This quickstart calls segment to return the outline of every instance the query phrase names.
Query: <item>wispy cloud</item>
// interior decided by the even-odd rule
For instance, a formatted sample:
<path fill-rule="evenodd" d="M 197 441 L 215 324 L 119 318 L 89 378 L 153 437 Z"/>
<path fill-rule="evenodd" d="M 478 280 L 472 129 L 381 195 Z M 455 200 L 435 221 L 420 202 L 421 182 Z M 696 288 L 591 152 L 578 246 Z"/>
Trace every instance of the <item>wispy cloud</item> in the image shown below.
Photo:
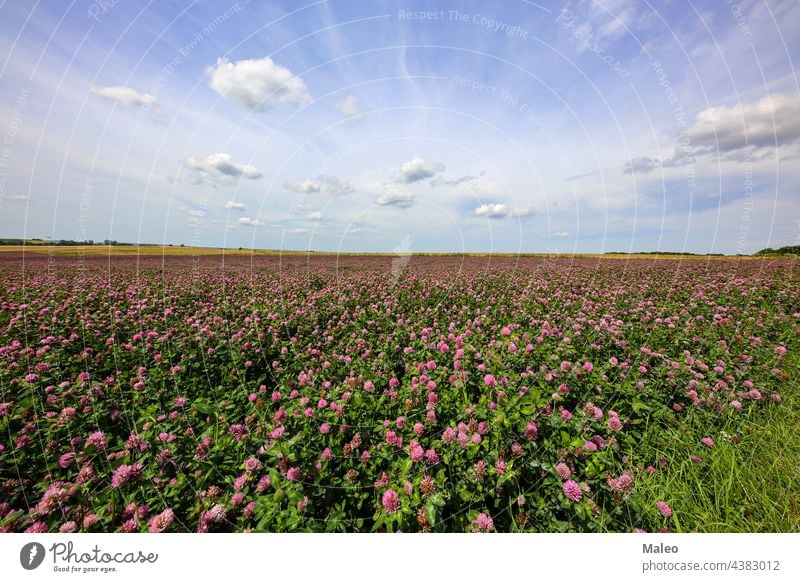
<path fill-rule="evenodd" d="M 521 218 L 526 217 L 531 217 L 537 215 L 538 211 L 532 206 L 525 207 L 515 208 L 511 211 L 511 217 L 517 217 Z"/>
<path fill-rule="evenodd" d="M 115 101 L 126 106 L 141 106 L 150 105 L 155 102 L 155 97 L 147 93 L 143 93 L 129 87 L 121 86 L 93 86 L 89 89 L 91 93 L 105 99 Z"/>
<path fill-rule="evenodd" d="M 441 176 L 433 178 L 430 182 L 430 186 L 437 187 L 441 186 L 450 187 L 454 187 L 477 180 L 480 176 L 472 175 L 464 175 L 459 177 L 447 177 Z"/>
<path fill-rule="evenodd" d="M 103 239 L 112 227 L 115 239 L 189 243 L 201 226 L 203 244 L 254 243 L 246 238 L 259 226 L 259 246 L 278 247 L 283 231 L 313 231 L 320 250 L 336 250 L 347 225 L 358 219 L 359 236 L 344 236 L 348 250 L 389 249 L 407 233 L 417 250 L 439 250 L 460 244 L 469 249 L 541 250 L 547 240 L 590 252 L 607 243 L 638 249 L 656 248 L 660 237 L 675 235 L 692 250 L 755 251 L 771 240 L 797 238 L 800 207 L 800 103 L 794 82 L 796 67 L 781 42 L 800 27 L 800 4 L 793 0 L 773 0 L 767 10 L 757 10 L 751 0 L 736 5 L 705 3 L 695 11 L 673 1 L 656 7 L 633 0 L 573 0 L 545 10 L 524 3 L 471 9 L 469 21 L 410 22 L 377 7 L 368 15 L 354 3 L 311 3 L 298 13 L 274 20 L 281 7 L 253 12 L 247 7 L 197 3 L 179 20 L 172 4 L 117 2 L 100 25 L 86 30 L 85 8 L 47 3 L 5 2 L 0 21 L 0 44 L 8 49 L 2 74 L 4 136 L 14 141 L 0 158 L 0 234 L 74 238 L 81 208 L 67 191 L 81 192 L 89 176 L 93 190 L 88 238 Z M 162 36 L 144 53 L 128 42 L 108 51 L 118 38 L 147 38 L 156 31 Z M 465 69 L 464 53 L 443 47 L 456 46 L 496 57 L 473 60 Z M 552 49 L 527 51 L 535 36 Z M 251 36 L 266 17 L 272 23 L 264 35 Z M 170 124 L 152 123 L 163 109 Z M 378 45 L 405 47 L 394 51 L 373 51 Z M 530 32 L 527 39 L 510 32 L 518 27 Z M 538 82 L 530 82 L 531 59 Z M 423 39 L 428 49 L 411 48 Z M 324 212 L 320 225 L 310 218 Z"/>
<path fill-rule="evenodd" d="M 339 101 L 335 104 L 335 108 L 346 118 L 351 118 L 359 116 L 361 112 L 358 99 L 351 95 Z"/>

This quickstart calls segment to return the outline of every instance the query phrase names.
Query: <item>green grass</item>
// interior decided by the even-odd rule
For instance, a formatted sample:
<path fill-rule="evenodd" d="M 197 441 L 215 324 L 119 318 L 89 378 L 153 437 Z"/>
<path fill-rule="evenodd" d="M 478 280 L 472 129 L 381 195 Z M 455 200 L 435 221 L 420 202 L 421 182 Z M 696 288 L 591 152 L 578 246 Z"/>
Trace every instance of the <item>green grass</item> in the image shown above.
<path fill-rule="evenodd" d="M 668 527 L 671 531 L 688 532 L 800 532 L 800 392 L 797 385 L 787 382 L 780 388 L 782 402 L 746 415 L 728 414 L 719 426 L 710 427 L 695 423 L 690 410 L 682 420 L 665 431 L 663 425 L 646 433 L 641 453 L 658 469 L 651 475 L 643 474 L 637 482 L 634 501 L 646 508 L 652 508 L 653 520 L 649 528 Z M 656 502 L 664 500 L 673 508 L 673 516 L 665 519 L 655 512 Z M 716 442 L 711 449 L 698 441 L 706 435 Z M 785 369 L 797 368 L 799 361 L 787 362 Z M 659 457 L 667 460 L 667 468 L 658 468 Z M 692 454 L 702 457 L 702 464 L 691 461 Z"/>

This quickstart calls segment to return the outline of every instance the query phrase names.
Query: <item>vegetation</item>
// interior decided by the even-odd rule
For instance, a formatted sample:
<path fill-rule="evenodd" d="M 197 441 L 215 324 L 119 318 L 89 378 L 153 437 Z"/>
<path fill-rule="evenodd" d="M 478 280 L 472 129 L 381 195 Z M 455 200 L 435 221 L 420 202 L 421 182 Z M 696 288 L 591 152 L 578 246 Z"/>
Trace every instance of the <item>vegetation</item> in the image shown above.
<path fill-rule="evenodd" d="M 800 255 L 800 245 L 796 245 L 794 246 L 787 246 L 781 247 L 777 249 L 769 248 L 764 249 L 754 253 L 754 256 L 785 256 L 789 255 L 794 256 Z"/>
<path fill-rule="evenodd" d="M 30 260 L 23 272 L 13 260 L 0 261 L 0 519 L 3 531 L 577 531 L 798 531 L 797 353 L 800 346 L 800 284 L 782 262 L 733 261 L 496 259 L 458 258 L 414 259 L 400 266 L 383 257 L 317 258 L 237 260 L 194 259 Z"/>

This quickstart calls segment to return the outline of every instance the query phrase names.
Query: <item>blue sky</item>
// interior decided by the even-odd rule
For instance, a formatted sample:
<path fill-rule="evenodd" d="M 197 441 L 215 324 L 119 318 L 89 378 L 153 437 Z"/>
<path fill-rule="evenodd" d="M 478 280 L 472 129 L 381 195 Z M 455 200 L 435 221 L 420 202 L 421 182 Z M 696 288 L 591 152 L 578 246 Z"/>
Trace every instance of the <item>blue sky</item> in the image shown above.
<path fill-rule="evenodd" d="M 244 2 L 49 1 L 0 5 L 0 236 L 66 238 L 214 246 L 355 251 L 597 252 L 635 250 L 747 253 L 766 247 L 800 243 L 800 90 L 794 65 L 800 61 L 800 5 L 795 1 L 644 2 L 620 0 L 565 2 Z"/>

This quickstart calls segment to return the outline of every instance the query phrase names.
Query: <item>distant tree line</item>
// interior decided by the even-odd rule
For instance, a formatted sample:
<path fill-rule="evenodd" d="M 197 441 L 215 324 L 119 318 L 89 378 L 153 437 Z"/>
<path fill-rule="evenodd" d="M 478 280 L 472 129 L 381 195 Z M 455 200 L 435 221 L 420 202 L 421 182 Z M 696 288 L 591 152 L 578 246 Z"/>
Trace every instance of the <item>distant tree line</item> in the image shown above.
<path fill-rule="evenodd" d="M 44 245 L 63 246 L 85 246 L 89 245 L 122 246 L 133 246 L 134 243 L 125 242 L 121 242 L 114 240 L 106 239 L 102 241 L 86 240 L 71 240 L 67 239 L 47 240 L 39 238 L 24 239 L 14 238 L 0 238 L 0 246 Z M 141 243 L 137 246 L 157 246 L 147 243 Z"/>
<path fill-rule="evenodd" d="M 62 239 L 53 240 L 37 238 L 26 239 L 14 238 L 0 238 L 0 246 L 46 245 L 61 246 L 83 246 L 94 245 L 119 246 L 160 246 L 153 243 L 132 243 L 106 239 L 102 241 L 86 240 L 80 241 L 76 240 Z M 604 255 L 650 255 L 673 256 L 726 256 L 721 253 L 703 253 L 656 251 L 634 251 L 630 252 L 616 251 L 605 252 Z M 791 246 L 784 246 L 777 249 L 767 248 L 758 251 L 752 256 L 785 256 L 800 255 L 800 244 Z M 734 256 L 747 256 L 738 254 Z M 181 243 L 179 247 L 185 247 Z"/>
<path fill-rule="evenodd" d="M 657 251 L 642 252 L 638 251 L 625 252 L 613 251 L 604 253 L 607 255 L 627 255 L 631 254 L 640 255 L 656 255 L 679 256 L 725 256 L 723 253 L 703 253 L 681 252 Z"/>
<path fill-rule="evenodd" d="M 777 249 L 769 248 L 763 249 L 753 254 L 756 256 L 769 255 L 800 255 L 800 245 L 794 245 L 792 246 L 787 246 L 781 247 Z"/>

